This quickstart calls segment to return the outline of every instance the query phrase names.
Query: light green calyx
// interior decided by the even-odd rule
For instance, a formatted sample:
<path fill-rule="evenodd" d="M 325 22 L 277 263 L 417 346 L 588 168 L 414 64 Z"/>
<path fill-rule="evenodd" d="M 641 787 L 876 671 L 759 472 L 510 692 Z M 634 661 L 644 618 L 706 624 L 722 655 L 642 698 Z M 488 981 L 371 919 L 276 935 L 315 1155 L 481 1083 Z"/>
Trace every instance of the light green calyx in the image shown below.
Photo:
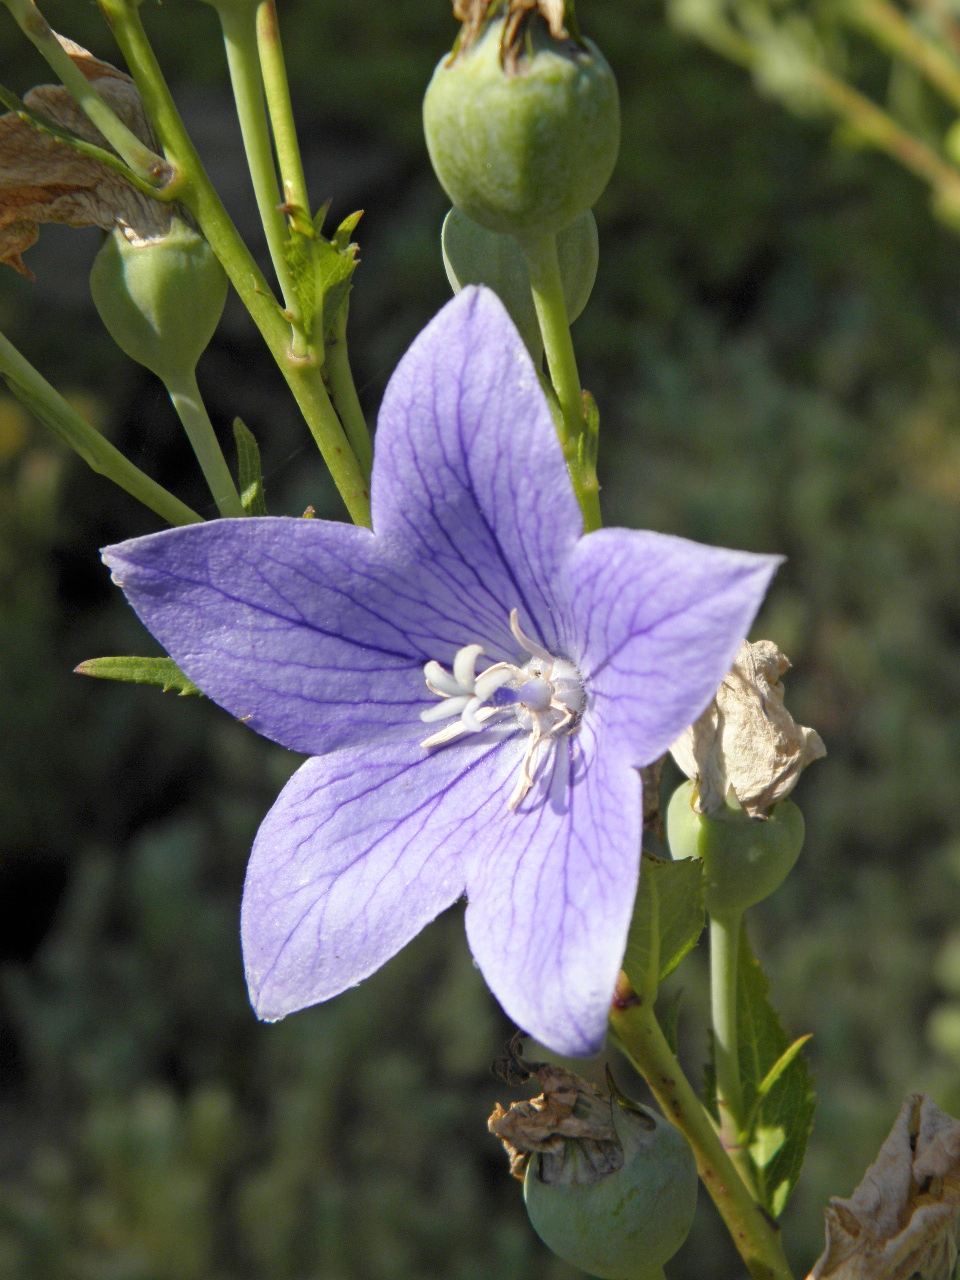
<path fill-rule="evenodd" d="M 160 238 L 142 241 L 130 238 L 124 227 L 118 225 L 106 238 L 91 269 L 90 283 L 94 304 L 112 337 L 125 353 L 169 384 L 192 375 L 199 358 L 211 340 L 222 313 L 227 293 L 227 276 L 206 240 L 182 220 L 174 217 L 170 231 Z"/>

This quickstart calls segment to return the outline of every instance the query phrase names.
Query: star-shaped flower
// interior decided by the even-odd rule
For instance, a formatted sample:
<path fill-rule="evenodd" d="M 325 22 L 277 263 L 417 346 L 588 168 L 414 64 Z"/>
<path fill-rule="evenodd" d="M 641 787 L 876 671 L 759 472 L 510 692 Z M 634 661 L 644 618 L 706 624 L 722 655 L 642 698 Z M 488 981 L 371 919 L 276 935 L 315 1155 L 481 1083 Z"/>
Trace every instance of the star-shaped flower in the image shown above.
<path fill-rule="evenodd" d="M 641 767 L 661 756 L 705 707 L 726 674 L 776 567 L 777 559 L 704 546 L 655 533 L 608 528 L 582 536 L 582 520 L 549 411 L 527 351 L 494 293 L 468 287 L 416 339 L 387 387 L 379 419 L 372 485 L 373 529 L 294 518 L 223 520 L 163 532 L 108 548 L 103 556 L 142 620 L 196 685 L 252 728 L 295 751 L 311 753 L 264 820 L 254 845 L 244 890 L 242 934 L 248 984 L 257 1014 L 272 1020 L 337 994 L 377 969 L 444 909 L 466 894 L 466 928 L 473 955 L 504 1009 L 523 1029 L 560 1053 L 590 1054 L 600 1047 L 633 906 L 641 846 Z"/>

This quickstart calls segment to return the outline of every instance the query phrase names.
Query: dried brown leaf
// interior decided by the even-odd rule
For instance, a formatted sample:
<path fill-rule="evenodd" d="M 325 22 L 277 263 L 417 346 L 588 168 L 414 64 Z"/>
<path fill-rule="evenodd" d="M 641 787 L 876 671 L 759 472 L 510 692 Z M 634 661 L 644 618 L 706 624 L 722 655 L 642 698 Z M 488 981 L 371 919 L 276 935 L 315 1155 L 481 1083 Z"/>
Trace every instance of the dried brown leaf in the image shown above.
<path fill-rule="evenodd" d="M 960 1211 L 960 1124 L 923 1095 L 911 1095 L 904 1104 L 889 1135 L 858 1188 L 849 1199 L 832 1198 L 826 1210 L 826 1248 L 806 1280 L 942 1280 L 951 1280 L 957 1263 L 957 1230 Z"/>
<path fill-rule="evenodd" d="M 37 241 L 40 223 L 60 223 L 78 227 L 94 225 L 108 231 L 121 222 L 135 239 L 152 239 L 168 230 L 173 210 L 139 191 L 114 169 L 80 153 L 11 112 L 0 117 L 0 261 L 32 279 L 20 256 Z M 150 147 L 157 146 L 141 100 L 131 78 L 69 40 L 57 37 L 67 53 L 121 120 Z M 65 87 L 45 84 L 26 93 L 24 104 L 49 121 L 105 149 L 111 149 Z"/>

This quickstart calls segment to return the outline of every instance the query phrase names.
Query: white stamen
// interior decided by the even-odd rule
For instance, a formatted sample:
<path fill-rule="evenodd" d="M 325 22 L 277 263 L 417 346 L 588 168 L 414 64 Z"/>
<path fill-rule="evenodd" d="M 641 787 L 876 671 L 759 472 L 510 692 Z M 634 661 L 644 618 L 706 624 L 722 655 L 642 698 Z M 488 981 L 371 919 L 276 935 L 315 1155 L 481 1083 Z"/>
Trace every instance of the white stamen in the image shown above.
<path fill-rule="evenodd" d="M 481 644 L 467 644 L 456 653 L 450 672 L 434 660 L 424 664 L 427 689 L 442 702 L 421 712 L 421 720 L 429 723 L 455 716 L 459 719 L 425 739 L 421 745 L 428 750 L 455 741 L 468 733 L 480 733 L 494 716 L 505 728 L 518 727 L 529 735 L 517 783 L 507 803 L 510 811 L 516 811 L 535 783 L 543 746 L 576 729 L 586 698 L 579 672 L 570 660 L 554 656 L 521 630 L 517 609 L 511 610 L 510 630 L 527 659 L 520 665 L 497 661 L 476 675 L 476 663 L 483 653 Z M 483 705 L 501 689 L 508 689 L 510 694 L 492 706 Z"/>
<path fill-rule="evenodd" d="M 455 657 L 453 665 L 453 677 L 460 688 L 473 692 L 475 676 L 474 675 L 476 662 L 483 652 L 482 646 L 474 644 L 460 649 Z"/>

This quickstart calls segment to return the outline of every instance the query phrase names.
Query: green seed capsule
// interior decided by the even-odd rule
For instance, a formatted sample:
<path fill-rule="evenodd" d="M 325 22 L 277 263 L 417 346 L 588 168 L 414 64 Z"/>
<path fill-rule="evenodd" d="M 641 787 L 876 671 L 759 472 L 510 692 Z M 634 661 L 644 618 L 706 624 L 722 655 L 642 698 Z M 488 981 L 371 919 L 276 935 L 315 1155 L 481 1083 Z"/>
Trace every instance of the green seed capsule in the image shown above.
<path fill-rule="evenodd" d="M 220 263 L 203 236 L 176 217 L 168 234 L 155 240 L 132 242 L 118 226 L 106 238 L 94 262 L 89 280 L 94 303 L 109 333 L 126 354 L 155 373 L 168 385 L 192 376 L 198 360 L 209 343 L 221 317 L 227 294 L 227 278 Z"/>
<path fill-rule="evenodd" d="M 551 1182 L 543 1181 L 546 1156 L 534 1155 L 529 1161 L 524 1180 L 524 1196 L 530 1220 L 541 1239 L 560 1257 L 601 1280 L 660 1280 L 663 1264 L 676 1253 L 688 1235 L 693 1219 L 697 1196 L 697 1171 L 693 1153 L 684 1136 L 663 1118 L 645 1108 L 627 1109 L 613 1102 L 611 1119 L 623 1150 L 623 1166 L 593 1179 L 586 1161 L 578 1156 L 576 1140 L 567 1143 L 567 1176 Z"/>
<path fill-rule="evenodd" d="M 500 54 L 507 19 L 493 19 L 466 52 L 438 64 L 424 99 L 424 125 L 429 155 L 438 178 L 454 205 L 488 230 L 520 236 L 530 232 L 555 233 L 570 225 L 593 206 L 611 176 L 620 143 L 619 100 L 614 76 L 602 54 L 591 41 L 556 40 L 539 17 L 529 27 L 523 56 L 505 67 Z"/>
<path fill-rule="evenodd" d="M 541 335 L 532 297 L 526 260 L 515 238 L 484 229 L 454 207 L 444 221 L 442 233 L 443 259 L 449 283 L 455 294 L 467 284 L 483 284 L 493 289 L 501 299 L 523 338 L 535 362 L 539 363 L 543 348 Z M 572 323 L 581 313 L 590 297 L 596 276 L 598 261 L 598 236 L 594 215 L 589 211 L 557 235 L 558 257 L 568 320 Z"/>
<path fill-rule="evenodd" d="M 693 807 L 695 783 L 688 782 L 681 785 L 672 796 L 667 811 L 667 835 L 671 856 L 675 859 L 698 857 L 704 862 L 706 882 L 706 909 L 713 916 L 728 916 L 740 913 L 766 898 L 778 888 L 797 861 L 804 840 L 804 821 L 801 811 L 791 800 L 785 799 L 773 806 L 766 818 L 751 818 L 745 812 L 725 807 L 713 815 L 699 814 Z"/>

